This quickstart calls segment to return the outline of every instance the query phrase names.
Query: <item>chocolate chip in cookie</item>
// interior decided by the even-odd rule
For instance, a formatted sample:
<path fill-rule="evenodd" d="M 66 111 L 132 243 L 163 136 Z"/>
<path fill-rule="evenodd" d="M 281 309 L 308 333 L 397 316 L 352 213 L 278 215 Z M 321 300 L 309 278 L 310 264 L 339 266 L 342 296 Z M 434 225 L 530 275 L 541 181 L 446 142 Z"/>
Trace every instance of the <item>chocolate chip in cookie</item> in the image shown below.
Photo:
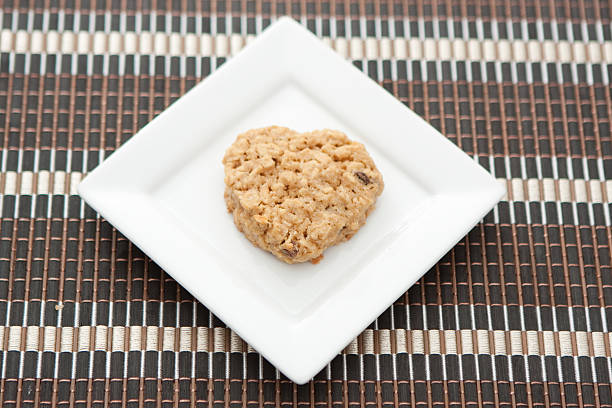
<path fill-rule="evenodd" d="M 360 171 L 356 171 L 358 172 L 355 172 L 356 177 L 365 185 L 367 185 L 371 183 L 371 181 L 369 177 L 364 173 Z"/>

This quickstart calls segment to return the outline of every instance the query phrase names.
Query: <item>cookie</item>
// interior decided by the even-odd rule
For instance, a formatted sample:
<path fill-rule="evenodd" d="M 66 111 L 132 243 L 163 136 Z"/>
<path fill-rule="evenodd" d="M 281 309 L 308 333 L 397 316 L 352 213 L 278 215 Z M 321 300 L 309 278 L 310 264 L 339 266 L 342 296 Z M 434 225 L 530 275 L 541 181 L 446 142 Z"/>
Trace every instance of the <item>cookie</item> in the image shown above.
<path fill-rule="evenodd" d="M 364 224 L 384 186 L 383 180 L 372 159 L 362 144 L 352 141 L 342 132 L 328 129 L 301 133 L 282 127 L 272 126 L 243 132 L 227 150 L 223 159 L 225 174 L 225 201 L 237 227 L 253 244 L 273 254 L 286 263 L 316 262 L 321 259 L 324 249 L 351 238 Z"/>

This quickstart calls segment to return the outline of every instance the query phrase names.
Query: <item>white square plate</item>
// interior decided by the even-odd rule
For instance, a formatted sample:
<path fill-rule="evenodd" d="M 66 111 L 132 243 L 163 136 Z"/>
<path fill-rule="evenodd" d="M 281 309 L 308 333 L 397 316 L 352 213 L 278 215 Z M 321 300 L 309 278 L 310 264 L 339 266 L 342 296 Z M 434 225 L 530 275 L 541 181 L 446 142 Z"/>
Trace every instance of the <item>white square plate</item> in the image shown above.
<path fill-rule="evenodd" d="M 284 17 L 264 32 L 253 43 L 169 107 L 90 174 L 79 186 L 79 195 L 282 372 L 296 383 L 305 383 L 432 266 L 491 209 L 504 192 L 498 183 L 480 166 L 428 124 L 293 20 Z M 365 144 L 384 177 L 385 189 L 366 225 L 351 240 L 329 249 L 320 264 L 287 265 L 249 243 L 237 230 L 225 208 L 222 158 L 225 150 L 242 130 L 276 124 L 303 131 L 325 128 L 342 129 L 348 136 Z"/>

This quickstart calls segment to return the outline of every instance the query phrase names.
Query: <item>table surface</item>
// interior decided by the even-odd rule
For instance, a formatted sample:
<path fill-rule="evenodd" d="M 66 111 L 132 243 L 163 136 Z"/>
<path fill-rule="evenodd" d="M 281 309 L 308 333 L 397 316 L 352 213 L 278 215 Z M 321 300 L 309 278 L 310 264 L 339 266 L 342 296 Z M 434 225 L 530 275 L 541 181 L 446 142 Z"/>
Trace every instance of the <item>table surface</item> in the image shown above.
<path fill-rule="evenodd" d="M 612 61 L 611 4 L 604 1 L 551 1 L 537 0 L 432 2 L 414 1 L 278 1 L 161 1 L 34 0 L 14 2 L 0 0 L 0 164 L 0 406 L 279 406 L 328 407 L 414 405 L 531 405 L 588 406 L 612 404 L 612 336 L 611 205 L 612 186 L 611 89 Z M 477 160 L 508 188 L 507 196 L 435 266 L 309 383 L 300 387 L 286 379 L 76 195 L 76 185 L 91 170 L 162 110 L 227 60 L 273 20 L 284 14 L 292 15 Z"/>

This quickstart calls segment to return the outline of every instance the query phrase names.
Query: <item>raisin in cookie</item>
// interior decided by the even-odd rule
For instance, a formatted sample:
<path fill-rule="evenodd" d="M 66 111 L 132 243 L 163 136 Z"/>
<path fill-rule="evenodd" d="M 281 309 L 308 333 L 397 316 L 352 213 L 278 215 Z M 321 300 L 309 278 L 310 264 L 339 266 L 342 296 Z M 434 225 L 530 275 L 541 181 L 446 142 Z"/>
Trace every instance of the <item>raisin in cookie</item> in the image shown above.
<path fill-rule="evenodd" d="M 228 210 L 233 216 L 237 228 L 255 245 L 273 254 L 284 262 L 295 263 L 308 261 L 317 262 L 326 248 L 346 240 L 353 236 L 365 222 L 384 186 L 383 180 L 372 159 L 362 144 L 352 141 L 342 132 L 333 130 L 321 130 L 304 133 L 299 133 L 287 128 L 273 126 L 248 131 L 239 135 L 233 144 L 227 149 L 223 161 L 225 172 L 225 198 Z"/>

